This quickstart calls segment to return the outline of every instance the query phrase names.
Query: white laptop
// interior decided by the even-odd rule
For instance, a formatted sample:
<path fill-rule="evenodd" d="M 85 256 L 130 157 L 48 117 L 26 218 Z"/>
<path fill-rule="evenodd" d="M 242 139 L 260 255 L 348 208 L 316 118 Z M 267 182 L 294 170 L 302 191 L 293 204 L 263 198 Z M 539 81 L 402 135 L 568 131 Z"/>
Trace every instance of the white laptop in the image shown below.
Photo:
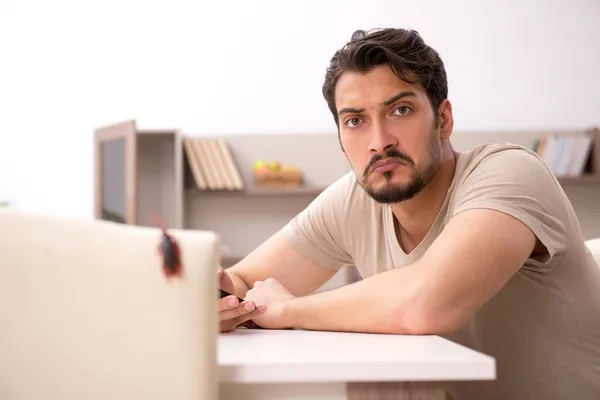
<path fill-rule="evenodd" d="M 160 230 L 100 221 L 85 221 L 0 209 L 0 400 L 82 400 L 153 399 L 206 400 L 218 398 L 217 337 L 217 267 L 220 259 L 218 239 L 212 232 L 172 231 L 181 248 L 182 277 L 169 279 L 163 273 L 158 246 L 160 239 Z"/>

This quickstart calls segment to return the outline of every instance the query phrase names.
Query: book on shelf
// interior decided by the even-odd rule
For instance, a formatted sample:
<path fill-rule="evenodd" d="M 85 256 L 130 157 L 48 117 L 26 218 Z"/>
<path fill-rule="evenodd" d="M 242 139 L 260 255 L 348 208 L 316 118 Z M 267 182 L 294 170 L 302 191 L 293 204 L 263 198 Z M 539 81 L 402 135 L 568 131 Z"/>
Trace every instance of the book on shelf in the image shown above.
<path fill-rule="evenodd" d="M 583 134 L 549 134 L 539 138 L 534 142 L 533 149 L 547 165 L 555 176 L 560 177 L 579 177 L 584 174 L 586 166 L 591 155 L 591 150 L 594 143 L 594 137 L 590 134 L 585 133 Z"/>
<path fill-rule="evenodd" d="M 225 139 L 219 139 L 197 138 L 188 137 L 183 139 L 184 151 L 189 163 L 194 180 L 198 189 L 203 191 L 208 190 L 244 190 L 244 184 L 231 152 Z"/>

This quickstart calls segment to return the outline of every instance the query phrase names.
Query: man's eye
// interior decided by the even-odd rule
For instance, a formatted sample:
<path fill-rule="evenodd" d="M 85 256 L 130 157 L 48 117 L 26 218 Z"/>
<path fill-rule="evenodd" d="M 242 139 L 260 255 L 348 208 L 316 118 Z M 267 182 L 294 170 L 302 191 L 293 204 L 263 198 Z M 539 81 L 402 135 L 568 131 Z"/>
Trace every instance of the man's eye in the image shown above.
<path fill-rule="evenodd" d="M 346 121 L 346 125 L 350 127 L 356 127 L 360 123 L 360 119 L 355 117 L 356 118 L 351 118 Z"/>
<path fill-rule="evenodd" d="M 396 107 L 395 112 L 401 115 L 403 115 L 407 114 L 410 110 L 411 109 L 407 106 L 401 106 L 397 108 Z"/>

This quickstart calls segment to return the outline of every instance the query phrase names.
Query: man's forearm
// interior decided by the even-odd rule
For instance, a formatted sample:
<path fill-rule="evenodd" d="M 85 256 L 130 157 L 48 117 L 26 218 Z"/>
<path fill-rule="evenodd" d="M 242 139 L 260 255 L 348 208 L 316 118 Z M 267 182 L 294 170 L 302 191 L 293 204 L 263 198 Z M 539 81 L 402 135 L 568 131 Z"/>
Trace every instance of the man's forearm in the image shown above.
<path fill-rule="evenodd" d="M 242 278 L 232 271 L 228 271 L 228 274 L 235 288 L 235 293 L 231 293 L 241 298 L 245 297 L 248 290 L 250 290 L 249 284 L 245 282 Z"/>
<path fill-rule="evenodd" d="M 287 302 L 285 314 L 291 328 L 313 330 L 346 331 L 376 333 L 410 333 L 411 327 L 406 324 L 410 319 L 404 318 L 418 288 L 418 278 L 410 269 L 396 270 L 376 275 L 355 283 L 336 289 L 303 297 L 297 297 Z"/>

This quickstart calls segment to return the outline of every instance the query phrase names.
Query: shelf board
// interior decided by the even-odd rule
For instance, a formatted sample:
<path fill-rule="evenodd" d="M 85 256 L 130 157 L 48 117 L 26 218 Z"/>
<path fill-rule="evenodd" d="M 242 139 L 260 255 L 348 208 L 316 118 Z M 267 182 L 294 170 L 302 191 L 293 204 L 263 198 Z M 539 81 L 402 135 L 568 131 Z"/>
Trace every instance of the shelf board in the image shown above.
<path fill-rule="evenodd" d="M 307 186 L 295 187 L 264 187 L 250 186 L 245 192 L 252 195 L 301 195 L 305 194 L 308 195 L 317 195 L 321 193 L 326 187 Z"/>
<path fill-rule="evenodd" d="M 187 190 L 204 194 L 226 194 L 242 196 L 294 196 L 307 195 L 316 196 L 326 189 L 326 186 L 277 187 L 267 187 L 249 186 L 242 190 L 199 190 L 195 187 L 189 188 Z M 600 174 L 588 174 L 576 177 L 557 177 L 560 184 L 568 186 L 600 185 Z"/>
<path fill-rule="evenodd" d="M 310 195 L 315 196 L 320 194 L 327 187 L 313 186 L 291 187 L 264 187 L 250 186 L 243 190 L 199 190 L 195 188 L 189 188 L 188 190 L 205 194 L 225 194 L 247 196 L 276 196 L 283 195 L 287 196 L 302 195 Z"/>
<path fill-rule="evenodd" d="M 600 174 L 589 174 L 576 177 L 557 177 L 559 182 L 563 185 L 600 185 Z"/>

